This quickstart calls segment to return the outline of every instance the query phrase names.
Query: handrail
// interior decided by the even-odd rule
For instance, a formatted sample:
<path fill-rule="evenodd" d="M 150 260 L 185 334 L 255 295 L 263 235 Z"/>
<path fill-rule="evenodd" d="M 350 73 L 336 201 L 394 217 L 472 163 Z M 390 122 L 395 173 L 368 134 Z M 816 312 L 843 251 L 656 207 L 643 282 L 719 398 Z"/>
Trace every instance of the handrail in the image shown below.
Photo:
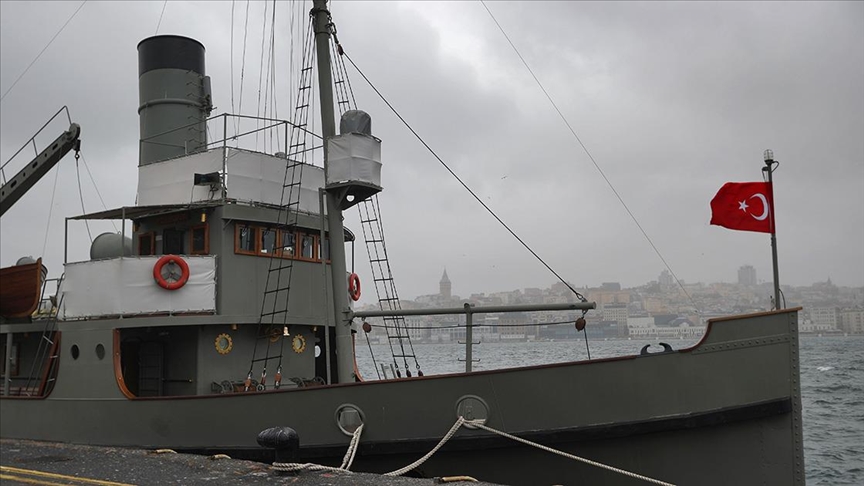
<path fill-rule="evenodd" d="M 35 148 L 35 139 L 61 112 L 66 111 L 67 119 L 70 125 L 72 124 L 71 117 L 68 110 L 68 106 L 64 105 L 29 139 L 23 144 L 21 148 L 12 155 L 0 168 L 0 173 L 5 184 L 5 174 L 3 170 L 15 157 L 29 145 L 33 143 Z M 38 150 L 35 151 L 38 155 Z"/>
<path fill-rule="evenodd" d="M 555 304 L 529 304 L 519 305 L 485 306 L 478 307 L 465 303 L 463 307 L 443 308 L 410 309 L 392 310 L 385 311 L 383 310 L 351 312 L 351 316 L 359 318 L 374 317 L 384 317 L 413 316 L 471 314 L 544 311 L 591 310 L 596 308 L 596 302 L 581 302 L 577 303 Z"/>

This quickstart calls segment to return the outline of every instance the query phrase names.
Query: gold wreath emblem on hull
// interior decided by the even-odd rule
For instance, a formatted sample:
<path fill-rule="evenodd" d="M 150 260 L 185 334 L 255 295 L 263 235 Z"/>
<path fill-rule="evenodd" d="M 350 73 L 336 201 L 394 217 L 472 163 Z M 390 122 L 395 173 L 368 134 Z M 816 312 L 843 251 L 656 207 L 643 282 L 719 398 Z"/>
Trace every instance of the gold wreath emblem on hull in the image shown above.
<path fill-rule="evenodd" d="M 295 334 L 292 340 L 292 348 L 294 352 L 299 354 L 303 352 L 306 348 L 306 341 L 304 336 L 300 334 Z"/>
<path fill-rule="evenodd" d="M 230 335 L 226 333 L 222 333 L 217 336 L 215 340 L 215 349 L 219 354 L 224 355 L 230 353 L 233 348 L 233 340 Z"/>

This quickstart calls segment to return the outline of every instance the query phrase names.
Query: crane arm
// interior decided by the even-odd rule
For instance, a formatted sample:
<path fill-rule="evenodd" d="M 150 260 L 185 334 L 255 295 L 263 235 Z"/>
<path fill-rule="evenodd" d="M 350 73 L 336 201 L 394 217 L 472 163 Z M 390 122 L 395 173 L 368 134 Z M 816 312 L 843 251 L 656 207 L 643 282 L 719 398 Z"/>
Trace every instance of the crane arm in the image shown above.
<path fill-rule="evenodd" d="M 80 125 L 72 123 L 69 129 L 62 134 L 5 184 L 0 187 L 0 217 L 13 205 L 71 150 L 75 149 L 76 153 L 80 148 Z"/>

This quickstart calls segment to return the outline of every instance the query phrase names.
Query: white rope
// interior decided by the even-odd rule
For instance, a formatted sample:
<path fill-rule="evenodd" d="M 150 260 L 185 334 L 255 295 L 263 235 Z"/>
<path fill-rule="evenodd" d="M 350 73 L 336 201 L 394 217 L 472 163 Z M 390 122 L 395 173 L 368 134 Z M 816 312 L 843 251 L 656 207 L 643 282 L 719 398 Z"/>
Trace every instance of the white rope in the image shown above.
<path fill-rule="evenodd" d="M 466 421 L 463 417 L 460 416 L 451 428 L 433 449 L 428 453 L 413 463 L 400 469 L 384 474 L 384 476 L 399 476 L 407 472 L 412 470 L 426 461 L 446 443 Z"/>
<path fill-rule="evenodd" d="M 364 425 L 362 423 L 354 432 L 340 467 L 333 467 L 310 463 L 273 463 L 272 468 L 277 471 L 286 472 L 315 471 L 342 472 L 351 473 L 350 468 L 353 463 L 359 445 L 359 441 Z"/>
<path fill-rule="evenodd" d="M 494 429 L 483 424 L 478 421 L 469 422 L 470 424 L 483 430 L 494 433 L 521 443 L 535 447 L 545 451 L 601 468 L 637 479 L 663 486 L 675 486 L 674 484 L 662 481 L 604 464 L 588 459 L 577 456 L 545 446 L 510 434 L 505 432 Z"/>
<path fill-rule="evenodd" d="M 359 440 L 361 435 L 364 424 L 361 424 L 354 432 L 347 451 L 340 468 L 345 470 L 349 470 L 352 464 L 359 444 Z"/>
<path fill-rule="evenodd" d="M 400 476 L 412 470 L 421 465 L 435 454 L 446 442 L 450 440 L 463 425 L 469 425 L 557 455 L 627 476 L 662 486 L 675 486 L 674 484 L 662 481 L 571 454 L 494 429 L 485 425 L 480 420 L 474 421 L 467 420 L 460 416 L 451 428 L 434 448 L 418 460 L 398 470 L 383 474 L 385 476 Z M 351 473 L 350 469 L 359 445 L 359 440 L 363 424 L 354 432 L 341 466 L 337 468 L 309 463 L 304 464 L 296 463 L 273 463 L 273 469 L 284 472 L 313 471 L 322 471 Z"/>

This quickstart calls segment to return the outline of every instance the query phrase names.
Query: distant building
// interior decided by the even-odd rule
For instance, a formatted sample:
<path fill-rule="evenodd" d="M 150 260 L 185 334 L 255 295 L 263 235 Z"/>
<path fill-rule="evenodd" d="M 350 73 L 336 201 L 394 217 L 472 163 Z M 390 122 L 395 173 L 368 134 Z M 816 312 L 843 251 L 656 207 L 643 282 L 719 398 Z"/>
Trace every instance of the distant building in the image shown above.
<path fill-rule="evenodd" d="M 815 330 L 818 331 L 828 331 L 837 329 L 838 313 L 836 307 L 829 307 L 814 307 L 810 308 L 810 319 Z"/>
<path fill-rule="evenodd" d="M 601 284 L 601 289 L 607 291 L 611 290 L 612 291 L 620 291 L 621 287 L 620 283 L 616 282 L 605 282 Z"/>
<path fill-rule="evenodd" d="M 672 286 L 674 282 L 672 276 L 669 271 L 664 269 L 658 278 L 658 283 L 663 287 L 667 287 Z"/>
<path fill-rule="evenodd" d="M 859 334 L 864 333 L 864 308 L 859 307 L 857 308 L 850 308 L 842 309 L 839 313 L 839 327 L 844 331 L 850 334 Z"/>
<path fill-rule="evenodd" d="M 603 304 L 601 309 L 602 319 L 609 322 L 615 322 L 622 326 L 626 325 L 628 320 L 629 312 L 627 304 L 615 303 L 610 303 L 606 304 Z"/>
<path fill-rule="evenodd" d="M 452 287 L 445 268 L 442 277 L 439 283 L 439 294 L 442 299 L 447 300 L 451 299 L 452 293 L 451 294 Z"/>
<path fill-rule="evenodd" d="M 754 286 L 757 284 L 756 275 L 756 271 L 754 267 L 750 265 L 744 265 L 738 269 L 738 284 L 745 286 Z"/>

